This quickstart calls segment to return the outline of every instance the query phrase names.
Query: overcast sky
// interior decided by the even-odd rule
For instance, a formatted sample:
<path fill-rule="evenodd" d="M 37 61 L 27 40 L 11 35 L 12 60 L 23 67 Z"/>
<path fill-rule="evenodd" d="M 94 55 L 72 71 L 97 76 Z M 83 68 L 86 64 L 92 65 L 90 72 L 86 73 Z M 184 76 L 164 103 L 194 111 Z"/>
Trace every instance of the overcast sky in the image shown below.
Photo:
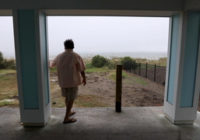
<path fill-rule="evenodd" d="M 74 40 L 75 44 L 75 51 L 78 52 L 141 52 L 167 52 L 168 42 L 169 18 L 162 18 L 140 17 L 82 17 L 78 16 L 74 17 L 64 17 L 48 17 L 47 21 L 48 25 L 48 29 L 49 51 L 50 55 L 55 55 L 58 53 L 63 51 L 63 44 L 64 40 L 69 38 Z M 13 30 L 12 17 L 0 17 L 0 51 L 7 55 L 14 55 L 14 47 Z"/>
<path fill-rule="evenodd" d="M 14 56 L 14 40 L 13 25 L 12 18 L 10 17 L 0 17 L 0 51 L 4 53 L 3 54 L 10 57 Z"/>

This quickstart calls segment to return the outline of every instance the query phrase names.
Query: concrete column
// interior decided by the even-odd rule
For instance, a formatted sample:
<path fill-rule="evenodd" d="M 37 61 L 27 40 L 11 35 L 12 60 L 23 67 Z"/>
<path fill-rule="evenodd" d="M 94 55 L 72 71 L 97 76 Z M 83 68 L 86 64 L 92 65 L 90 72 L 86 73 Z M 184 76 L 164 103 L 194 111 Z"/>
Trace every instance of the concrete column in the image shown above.
<path fill-rule="evenodd" d="M 20 104 L 20 108 L 21 122 L 25 125 L 44 125 L 48 120 L 50 113 L 50 103 L 49 92 L 48 59 L 47 43 L 46 28 L 46 19 L 45 14 L 37 10 L 23 10 L 13 10 L 14 26 L 15 45 L 16 51 L 17 71 L 18 81 L 18 88 Z"/>
<path fill-rule="evenodd" d="M 185 12 L 172 16 L 171 19 L 169 40 L 168 61 L 168 66 L 166 79 L 166 83 L 164 105 L 164 112 L 170 121 L 175 124 L 192 124 L 196 118 L 200 88 L 200 51 L 199 47 L 200 31 L 200 12 Z"/>

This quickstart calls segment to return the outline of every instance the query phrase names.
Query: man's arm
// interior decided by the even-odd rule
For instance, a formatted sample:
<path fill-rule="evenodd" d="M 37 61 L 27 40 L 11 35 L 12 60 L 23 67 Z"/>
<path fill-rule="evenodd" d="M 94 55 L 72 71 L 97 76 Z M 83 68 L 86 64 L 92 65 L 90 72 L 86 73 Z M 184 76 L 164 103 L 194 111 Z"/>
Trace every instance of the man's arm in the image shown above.
<path fill-rule="evenodd" d="M 56 63 L 51 63 L 50 66 L 50 68 L 52 68 L 56 66 Z"/>
<path fill-rule="evenodd" d="M 82 70 L 81 75 L 83 79 L 83 80 L 82 82 L 85 87 L 86 83 L 86 78 L 84 70 L 83 72 Z"/>
<path fill-rule="evenodd" d="M 86 85 L 86 81 L 85 70 L 85 65 L 82 58 L 78 55 L 78 62 L 77 67 L 78 65 L 77 69 L 78 68 L 81 74 L 83 81 L 82 82 L 84 86 Z"/>
<path fill-rule="evenodd" d="M 51 62 L 50 63 L 50 68 L 52 68 L 56 66 L 57 61 L 57 57 Z"/>

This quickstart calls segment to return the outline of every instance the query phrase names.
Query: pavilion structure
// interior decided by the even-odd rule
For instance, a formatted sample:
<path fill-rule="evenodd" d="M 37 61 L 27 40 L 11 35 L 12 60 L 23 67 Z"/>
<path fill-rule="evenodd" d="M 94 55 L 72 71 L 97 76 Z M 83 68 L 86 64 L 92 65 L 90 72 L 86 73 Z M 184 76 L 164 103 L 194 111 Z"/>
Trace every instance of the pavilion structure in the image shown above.
<path fill-rule="evenodd" d="M 17 66 L 18 85 L 20 106 L 20 114 L 21 122 L 25 125 L 45 125 L 50 117 L 51 113 L 49 89 L 48 52 L 46 21 L 46 16 L 58 16 L 62 15 L 81 16 L 140 16 L 163 17 L 170 17 L 169 45 L 168 50 L 168 59 L 164 103 L 164 112 L 167 118 L 174 124 L 192 124 L 196 118 L 200 88 L 200 51 L 199 47 L 200 33 L 200 0 L 13 0 L 0 0 L 0 16 L 13 16 L 15 45 Z"/>

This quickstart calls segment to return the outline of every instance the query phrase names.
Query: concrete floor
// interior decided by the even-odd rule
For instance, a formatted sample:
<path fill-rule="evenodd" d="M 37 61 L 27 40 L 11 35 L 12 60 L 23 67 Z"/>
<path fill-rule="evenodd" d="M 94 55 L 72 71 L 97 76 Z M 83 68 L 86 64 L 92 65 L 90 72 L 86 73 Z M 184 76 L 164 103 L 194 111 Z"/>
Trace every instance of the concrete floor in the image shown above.
<path fill-rule="evenodd" d="M 177 126 L 170 123 L 164 116 L 162 112 L 162 107 L 139 107 L 123 108 L 123 113 L 115 113 L 113 108 L 75 108 L 74 110 L 77 112 L 75 116 L 78 120 L 76 123 L 63 125 L 62 123 L 65 109 L 61 108 L 62 109 L 54 108 L 52 110 L 52 114 L 51 119 L 46 127 L 40 128 L 34 127 L 30 128 L 25 128 L 20 124 L 19 117 L 19 112 L 18 108 L 12 108 L 4 107 L 0 109 L 0 140 L 40 140 L 38 139 L 46 140 L 59 140 L 63 139 L 72 140 L 133 140 L 200 140 L 200 114 L 198 113 L 197 119 L 193 125 L 187 125 Z"/>

